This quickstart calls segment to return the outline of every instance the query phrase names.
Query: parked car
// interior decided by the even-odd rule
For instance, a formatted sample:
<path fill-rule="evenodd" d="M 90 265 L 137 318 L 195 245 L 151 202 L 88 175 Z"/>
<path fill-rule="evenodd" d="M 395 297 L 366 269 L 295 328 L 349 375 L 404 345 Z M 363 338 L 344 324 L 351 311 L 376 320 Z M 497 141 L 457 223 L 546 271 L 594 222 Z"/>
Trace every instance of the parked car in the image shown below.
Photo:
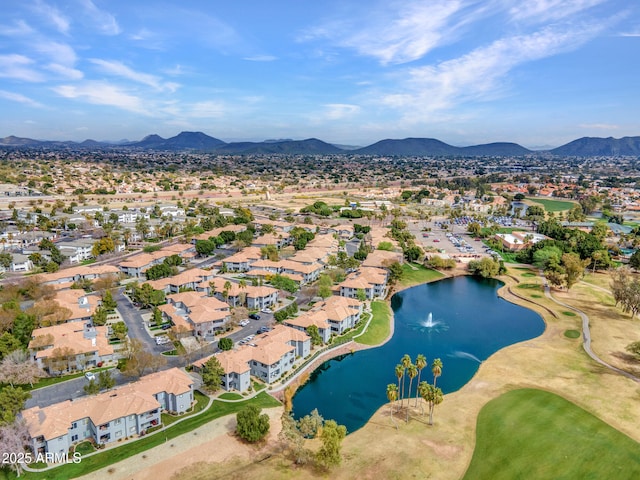
<path fill-rule="evenodd" d="M 249 318 L 255 320 L 259 320 L 261 318 L 260 315 L 256 314 L 257 313 L 253 313 L 249 315 Z"/>
<path fill-rule="evenodd" d="M 270 310 L 266 308 L 265 308 L 261 310 L 261 312 L 267 314 L 271 313 L 271 310 Z"/>
<path fill-rule="evenodd" d="M 85 375 L 86 379 L 90 381 L 93 380 L 97 379 L 96 378 L 95 374 L 92 372 L 86 372 Z"/>
<path fill-rule="evenodd" d="M 155 339 L 157 345 L 162 345 L 170 343 L 171 341 L 168 336 L 163 335 L 161 336 L 157 336 Z"/>
<path fill-rule="evenodd" d="M 240 320 L 239 324 L 242 328 L 243 327 L 247 326 L 250 322 L 249 323 L 249 319 L 245 319 L 241 321 Z"/>
<path fill-rule="evenodd" d="M 260 334 L 268 332 L 272 330 L 273 329 L 267 326 L 263 326 L 258 329 L 257 333 Z"/>
<path fill-rule="evenodd" d="M 167 324 L 162 325 L 161 329 L 163 330 L 167 330 L 171 328 L 171 324 L 167 323 Z"/>

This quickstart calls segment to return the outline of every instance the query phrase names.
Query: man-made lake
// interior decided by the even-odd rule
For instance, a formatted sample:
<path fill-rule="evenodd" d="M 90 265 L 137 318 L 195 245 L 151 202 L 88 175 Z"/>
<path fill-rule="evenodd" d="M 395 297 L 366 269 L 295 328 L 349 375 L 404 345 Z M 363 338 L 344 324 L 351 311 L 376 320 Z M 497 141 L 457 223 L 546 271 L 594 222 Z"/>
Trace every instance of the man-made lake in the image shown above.
<path fill-rule="evenodd" d="M 391 303 L 395 317 L 395 331 L 392 339 L 383 346 L 350 354 L 325 362 L 311 376 L 309 380 L 296 394 L 293 400 L 294 414 L 297 419 L 316 408 L 325 419 L 333 419 L 347 427 L 349 433 L 361 428 L 383 404 L 387 403 L 386 385 L 398 382 L 393 371 L 403 355 L 409 353 L 414 363 L 418 353 L 427 356 L 428 365 L 422 372 L 422 379 L 432 383 L 431 364 L 435 357 L 443 361 L 443 373 L 436 383 L 446 393 L 456 391 L 471 379 L 482 361 L 503 347 L 539 336 L 545 327 L 542 317 L 530 310 L 510 303 L 498 297 L 496 291 L 503 284 L 497 280 L 472 277 L 457 277 L 417 286 L 398 293 L 392 297 Z M 417 377 L 413 381 L 412 396 L 415 396 Z"/>

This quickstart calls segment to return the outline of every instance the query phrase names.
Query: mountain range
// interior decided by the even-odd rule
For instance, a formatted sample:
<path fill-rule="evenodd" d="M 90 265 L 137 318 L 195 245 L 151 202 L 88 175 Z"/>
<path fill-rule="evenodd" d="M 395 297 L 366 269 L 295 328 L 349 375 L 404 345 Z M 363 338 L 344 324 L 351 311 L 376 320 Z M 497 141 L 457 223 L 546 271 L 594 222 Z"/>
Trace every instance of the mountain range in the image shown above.
<path fill-rule="evenodd" d="M 597 156 L 640 156 L 640 136 L 616 139 L 612 138 L 584 137 L 553 149 L 545 150 L 531 150 L 515 143 L 502 142 L 462 147 L 453 146 L 436 139 L 428 138 L 386 139 L 365 147 L 359 148 L 338 146 L 313 138 L 302 140 L 266 140 L 262 142 L 234 142 L 228 143 L 200 132 L 182 132 L 174 137 L 164 138 L 155 134 L 149 135 L 139 141 L 123 142 L 117 144 L 87 140 L 79 143 L 68 141 L 43 141 L 11 136 L 0 139 L 0 146 L 19 148 L 110 148 L 134 150 L 185 151 L 232 155 L 261 154 L 346 154 L 384 156 L 520 156 L 532 154 L 543 154 L 584 157 Z"/>

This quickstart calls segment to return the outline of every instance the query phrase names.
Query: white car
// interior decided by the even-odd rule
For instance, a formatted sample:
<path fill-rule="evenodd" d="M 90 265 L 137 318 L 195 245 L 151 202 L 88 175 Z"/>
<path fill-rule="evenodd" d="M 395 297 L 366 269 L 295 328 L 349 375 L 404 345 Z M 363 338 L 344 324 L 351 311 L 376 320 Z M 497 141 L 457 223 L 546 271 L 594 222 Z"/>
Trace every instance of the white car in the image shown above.
<path fill-rule="evenodd" d="M 239 324 L 241 327 L 245 327 L 245 326 L 249 325 L 250 321 L 247 319 L 240 321 Z"/>
<path fill-rule="evenodd" d="M 270 310 L 266 308 L 265 308 L 261 310 L 261 312 L 267 314 L 272 313 L 271 310 Z"/>
<path fill-rule="evenodd" d="M 96 378 L 95 374 L 92 372 L 86 372 L 85 375 L 86 379 L 90 381 L 93 380 L 97 379 Z"/>
<path fill-rule="evenodd" d="M 172 341 L 166 336 L 159 336 L 155 338 L 155 340 L 157 345 L 162 345 L 170 343 Z"/>

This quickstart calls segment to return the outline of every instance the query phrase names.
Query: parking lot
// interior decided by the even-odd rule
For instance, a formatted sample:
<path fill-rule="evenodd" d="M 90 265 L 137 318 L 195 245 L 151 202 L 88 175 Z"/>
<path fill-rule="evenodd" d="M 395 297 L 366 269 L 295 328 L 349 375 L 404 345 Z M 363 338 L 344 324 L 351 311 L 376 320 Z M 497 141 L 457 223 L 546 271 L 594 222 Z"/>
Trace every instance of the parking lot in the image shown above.
<path fill-rule="evenodd" d="M 426 249 L 433 248 L 437 249 L 442 253 L 454 256 L 467 255 L 488 255 L 485 251 L 486 247 L 481 240 L 473 237 L 466 232 L 466 226 L 462 226 L 453 224 L 448 224 L 446 228 L 442 228 L 441 224 L 434 221 L 430 222 L 410 222 L 409 229 L 416 239 L 417 243 Z M 424 227 L 428 231 L 423 231 Z"/>

